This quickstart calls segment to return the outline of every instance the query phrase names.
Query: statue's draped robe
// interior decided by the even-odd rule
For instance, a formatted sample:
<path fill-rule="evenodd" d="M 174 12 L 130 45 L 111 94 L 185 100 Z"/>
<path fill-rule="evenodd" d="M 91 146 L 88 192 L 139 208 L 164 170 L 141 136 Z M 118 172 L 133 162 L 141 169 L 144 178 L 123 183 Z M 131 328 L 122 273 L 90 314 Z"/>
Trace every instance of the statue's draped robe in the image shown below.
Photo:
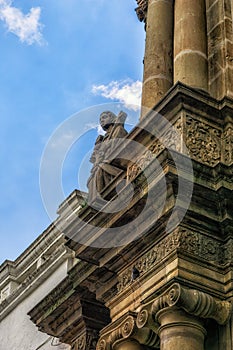
<path fill-rule="evenodd" d="M 89 191 L 88 199 L 89 203 L 93 201 L 96 197 L 99 197 L 102 190 L 110 183 L 112 179 L 120 173 L 121 168 L 117 168 L 117 162 L 114 162 L 114 165 L 109 164 L 110 162 L 109 156 L 110 156 L 114 149 L 116 149 L 122 141 L 117 139 L 121 139 L 127 135 L 127 132 L 122 124 L 114 124 L 109 127 L 104 136 L 98 136 L 97 141 L 96 139 L 94 150 L 90 160 L 94 164 L 89 178 L 87 184 Z M 120 159 L 118 162 L 120 167 Z"/>

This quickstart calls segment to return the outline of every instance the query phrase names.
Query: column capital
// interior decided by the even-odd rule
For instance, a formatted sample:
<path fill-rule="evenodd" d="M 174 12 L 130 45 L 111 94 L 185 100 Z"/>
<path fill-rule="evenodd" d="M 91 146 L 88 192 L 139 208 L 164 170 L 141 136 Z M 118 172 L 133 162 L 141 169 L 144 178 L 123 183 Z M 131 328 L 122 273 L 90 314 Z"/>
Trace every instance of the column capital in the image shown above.
<path fill-rule="evenodd" d="M 159 336 L 150 329 L 146 327 L 139 329 L 136 322 L 137 318 L 137 314 L 132 312 L 128 312 L 127 314 L 115 322 L 116 323 L 111 324 L 101 331 L 101 336 L 97 344 L 97 350 L 110 350 L 116 344 L 120 342 L 118 341 L 129 339 L 136 341 L 142 345 L 150 346 L 154 348 L 159 348 Z"/>
<path fill-rule="evenodd" d="M 147 304 L 143 306 L 138 314 L 136 323 L 138 328 L 148 327 L 156 333 L 158 332 L 159 324 L 157 316 L 159 311 L 166 308 L 173 307 L 177 307 L 182 309 L 191 315 L 196 316 L 200 318 L 210 318 L 215 320 L 218 324 L 223 325 L 228 321 L 231 315 L 232 310 L 232 306 L 231 302 L 219 300 L 211 296 L 206 293 L 193 289 L 189 289 L 182 286 L 178 283 L 174 283 L 173 285 L 166 290 L 163 294 Z"/>

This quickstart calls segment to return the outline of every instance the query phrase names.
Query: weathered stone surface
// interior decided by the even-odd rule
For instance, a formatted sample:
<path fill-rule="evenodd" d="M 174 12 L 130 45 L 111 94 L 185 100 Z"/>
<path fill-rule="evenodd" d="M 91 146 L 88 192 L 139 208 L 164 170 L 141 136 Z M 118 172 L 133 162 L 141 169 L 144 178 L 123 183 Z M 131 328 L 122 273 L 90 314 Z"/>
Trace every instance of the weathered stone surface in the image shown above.
<path fill-rule="evenodd" d="M 173 83 L 173 1 L 168 1 L 164 0 L 158 1 L 151 0 L 148 1 L 146 33 L 146 45 L 144 61 L 144 75 L 143 80 L 142 103 L 142 118 L 145 113 L 143 107 L 149 108 L 149 109 L 153 107 L 169 89 Z"/>
<path fill-rule="evenodd" d="M 139 1 L 138 13 L 140 21 L 146 21 L 146 32 L 147 30 L 144 66 L 142 105 L 150 109 L 161 100 L 168 89 L 174 84 L 179 81 L 191 86 L 204 90 L 217 99 L 221 99 L 225 96 L 233 97 L 233 43 L 232 4 L 231 0 L 208 1 L 198 0 L 154 1 Z M 142 110 L 142 119 L 146 112 Z"/>
<path fill-rule="evenodd" d="M 207 2 L 207 21 L 208 43 L 208 54 L 209 84 L 209 92 L 216 98 L 220 99 L 226 96 L 232 97 L 232 49 L 233 37 L 232 14 L 232 6 L 230 0 L 222 0 L 213 2 Z"/>
<path fill-rule="evenodd" d="M 199 0 L 195 1 L 189 0 L 176 0 L 175 5 L 174 54 L 174 82 L 180 81 L 191 86 L 208 91 L 207 72 L 207 51 L 206 28 L 205 3 L 204 0 Z"/>

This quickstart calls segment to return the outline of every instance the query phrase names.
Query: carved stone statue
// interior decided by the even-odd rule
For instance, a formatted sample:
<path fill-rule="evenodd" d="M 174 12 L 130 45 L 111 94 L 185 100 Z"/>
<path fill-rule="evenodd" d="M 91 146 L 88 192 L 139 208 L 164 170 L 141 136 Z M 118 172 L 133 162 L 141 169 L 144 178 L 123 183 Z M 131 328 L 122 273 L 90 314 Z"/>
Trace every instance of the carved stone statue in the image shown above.
<path fill-rule="evenodd" d="M 89 191 L 88 200 L 89 203 L 97 197 L 100 196 L 101 191 L 110 183 L 113 178 L 119 174 L 122 170 L 122 165 L 120 159 L 114 160 L 114 166 L 110 161 L 109 157 L 112 152 L 117 149 L 117 147 L 122 141 L 121 139 L 127 135 L 127 132 L 124 127 L 124 123 L 127 116 L 122 110 L 117 117 L 112 111 L 106 111 L 100 114 L 100 124 L 103 130 L 106 131 L 105 135 L 99 135 L 96 140 L 94 150 L 90 159 L 93 164 L 90 177 L 87 182 L 87 186 Z"/>

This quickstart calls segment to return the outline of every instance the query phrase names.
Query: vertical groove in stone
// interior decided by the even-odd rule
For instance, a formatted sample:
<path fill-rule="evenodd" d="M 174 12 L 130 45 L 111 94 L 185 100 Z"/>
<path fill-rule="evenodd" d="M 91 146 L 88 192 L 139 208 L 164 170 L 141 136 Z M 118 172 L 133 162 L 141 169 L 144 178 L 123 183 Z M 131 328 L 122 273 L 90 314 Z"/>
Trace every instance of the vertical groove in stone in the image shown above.
<path fill-rule="evenodd" d="M 233 38 L 232 7 L 231 0 L 220 0 L 216 1 L 207 0 L 207 22 L 208 44 L 208 56 L 209 78 L 209 90 L 212 96 L 218 99 L 221 99 L 225 96 L 233 97 Z"/>
<path fill-rule="evenodd" d="M 174 82 L 180 81 L 188 85 L 208 91 L 208 79 L 207 56 L 207 46 L 206 23 L 205 0 L 175 0 L 175 17 L 174 40 Z"/>
<path fill-rule="evenodd" d="M 151 109 L 171 87 L 173 83 L 173 25 L 174 21 L 173 0 L 149 0 L 147 13 L 146 44 L 144 62 L 144 75 L 143 80 L 142 103 L 142 113 L 141 118 L 143 118 L 143 107 Z"/>

